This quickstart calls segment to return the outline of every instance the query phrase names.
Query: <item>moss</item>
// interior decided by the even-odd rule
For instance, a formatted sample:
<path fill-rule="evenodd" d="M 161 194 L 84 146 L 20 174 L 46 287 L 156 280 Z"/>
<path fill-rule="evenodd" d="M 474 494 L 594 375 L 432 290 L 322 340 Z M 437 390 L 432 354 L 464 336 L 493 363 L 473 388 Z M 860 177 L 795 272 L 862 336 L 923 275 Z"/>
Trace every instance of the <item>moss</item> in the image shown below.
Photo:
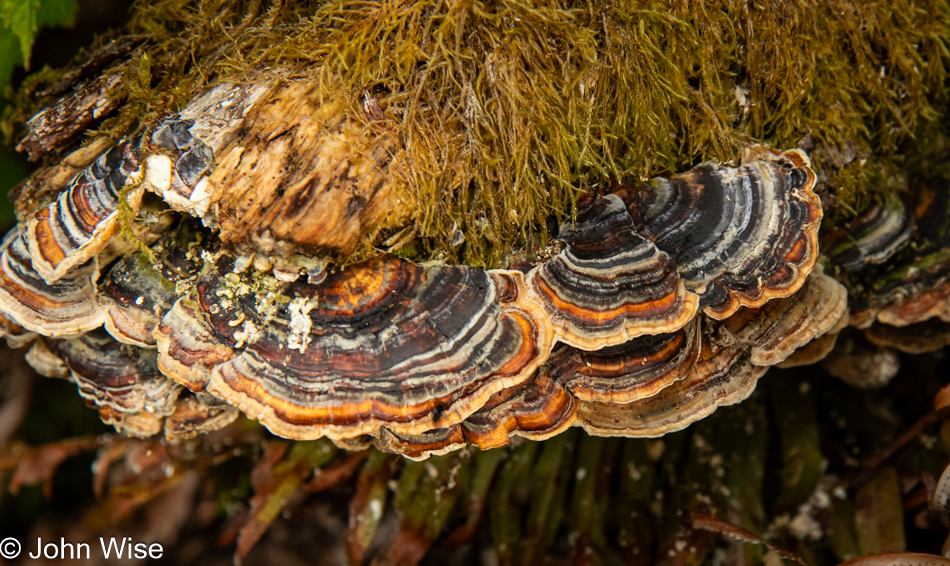
<path fill-rule="evenodd" d="M 119 230 L 121 234 L 136 250 L 141 255 L 152 265 L 158 264 L 158 261 L 153 252 L 149 247 L 135 232 L 132 226 L 130 219 L 134 217 L 136 213 L 129 201 L 130 196 L 141 186 L 142 180 L 129 183 L 118 192 L 117 209 L 120 226 Z"/>
<path fill-rule="evenodd" d="M 577 191 L 625 175 L 648 176 L 685 169 L 703 160 L 735 161 L 743 147 L 756 141 L 783 148 L 813 144 L 815 159 L 843 216 L 851 215 L 875 192 L 894 190 L 899 180 L 946 158 L 950 9 L 948 0 L 742 2 L 735 0 L 666 2 L 654 0 L 623 8 L 603 0 L 576 2 L 463 1 L 287 3 L 163 0 L 138 4 L 127 32 L 144 41 L 127 64 L 123 108 L 101 128 L 110 135 L 148 128 L 161 115 L 177 109 L 209 83 L 226 78 L 256 76 L 261 68 L 280 69 L 283 77 L 317 77 L 327 85 L 325 96 L 341 99 L 354 121 L 363 120 L 363 99 L 377 98 L 387 120 L 397 123 L 405 149 L 405 166 L 394 171 L 411 188 L 414 226 L 423 255 L 479 265 L 500 265 L 519 242 L 544 235 L 545 219 L 570 216 Z M 836 163 L 825 148 L 853 147 L 854 160 Z M 374 254 L 385 234 L 377 234 L 375 245 L 361 246 L 357 255 Z"/>

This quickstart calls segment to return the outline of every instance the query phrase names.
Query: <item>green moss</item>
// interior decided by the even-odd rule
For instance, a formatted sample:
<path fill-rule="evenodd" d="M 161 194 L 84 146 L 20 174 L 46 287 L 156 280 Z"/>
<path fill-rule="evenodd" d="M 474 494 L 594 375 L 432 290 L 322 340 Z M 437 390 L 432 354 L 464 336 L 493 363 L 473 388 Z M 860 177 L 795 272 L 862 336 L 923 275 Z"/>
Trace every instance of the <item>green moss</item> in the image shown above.
<path fill-rule="evenodd" d="M 266 66 L 294 77 L 313 77 L 327 85 L 326 96 L 343 99 L 353 120 L 362 121 L 364 94 L 377 97 L 387 119 L 399 125 L 408 166 L 399 172 L 415 200 L 413 221 L 424 255 L 480 265 L 499 265 L 520 241 L 543 234 L 546 218 L 570 216 L 577 191 L 624 175 L 649 176 L 688 168 L 703 160 L 735 161 L 742 148 L 756 141 L 786 149 L 806 138 L 816 146 L 815 159 L 844 216 L 852 215 L 874 191 L 889 191 L 926 164 L 945 160 L 947 128 L 950 4 L 947 0 L 742 2 L 730 0 L 679 2 L 646 1 L 629 8 L 602 0 L 583 2 L 456 1 L 291 3 L 264 9 L 261 3 L 163 1 L 138 4 L 127 32 L 145 41 L 127 65 L 123 109 L 102 128 L 111 135 L 146 128 L 162 115 L 180 107 L 211 81 L 248 75 Z M 852 147 L 856 158 L 846 164 L 834 161 L 826 148 Z M 464 237 L 464 245 L 452 246 L 453 224 Z M 360 257 L 380 247 L 361 246 Z"/>

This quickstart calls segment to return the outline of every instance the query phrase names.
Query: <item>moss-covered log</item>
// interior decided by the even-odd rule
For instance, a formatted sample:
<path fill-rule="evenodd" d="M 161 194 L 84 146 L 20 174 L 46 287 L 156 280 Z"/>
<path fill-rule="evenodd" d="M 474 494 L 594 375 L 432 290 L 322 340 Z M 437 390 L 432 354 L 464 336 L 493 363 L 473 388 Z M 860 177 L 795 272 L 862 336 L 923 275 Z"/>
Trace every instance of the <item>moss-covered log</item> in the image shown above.
<path fill-rule="evenodd" d="M 122 79 L 97 82 L 106 108 L 117 107 L 94 133 L 115 138 L 152 127 L 157 119 L 179 109 L 209 84 L 231 79 L 263 81 L 310 77 L 321 86 L 308 97 L 329 104 L 364 130 L 383 120 L 398 136 L 391 183 L 411 196 L 402 206 L 416 241 L 402 250 L 415 258 L 440 257 L 475 265 L 504 266 L 514 247 L 528 238 L 546 238 L 545 219 L 569 216 L 578 190 L 629 175 L 642 177 L 686 169 L 702 160 L 734 161 L 750 142 L 809 149 L 820 174 L 825 205 L 838 208 L 840 219 L 853 215 L 873 194 L 903 189 L 910 176 L 946 174 L 950 5 L 944 0 L 779 2 L 649 2 L 628 6 L 599 1 L 530 3 L 473 1 L 284 3 L 165 0 L 136 6 L 129 26 L 100 40 L 106 53 L 90 61 L 82 54 L 71 71 L 42 71 L 25 83 L 4 123 L 9 140 L 21 138 L 27 118 L 61 94 L 65 83 L 100 73 Z M 365 256 L 400 230 L 369 230 L 352 259 Z M 57 144 L 43 159 L 52 160 L 64 146 Z M 106 41 L 121 37 L 121 50 Z"/>

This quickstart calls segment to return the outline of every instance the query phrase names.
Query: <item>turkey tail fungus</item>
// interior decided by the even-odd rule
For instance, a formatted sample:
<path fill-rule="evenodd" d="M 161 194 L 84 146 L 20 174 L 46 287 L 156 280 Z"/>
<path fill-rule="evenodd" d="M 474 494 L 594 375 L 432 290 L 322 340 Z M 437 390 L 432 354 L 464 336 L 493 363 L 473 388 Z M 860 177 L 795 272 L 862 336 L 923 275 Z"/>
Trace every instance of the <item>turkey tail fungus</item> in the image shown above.
<path fill-rule="evenodd" d="M 950 345 L 949 0 L 637 3 L 552 1 L 136 2 L 124 27 L 105 33 L 63 69 L 44 67 L 8 89 L 0 123 L 7 142 L 37 166 L 9 195 L 15 217 L 0 247 L 0 367 L 0 468 L 13 493 L 34 482 L 59 495 L 63 476 L 89 477 L 98 502 L 70 518 L 72 531 L 14 524 L 33 511 L 29 492 L 0 500 L 0 530 L 13 539 L 96 536 L 121 523 L 123 539 L 161 542 L 172 563 L 221 563 L 206 541 L 236 544 L 236 563 L 258 545 L 264 563 L 305 562 L 365 564 L 471 563 L 722 564 L 940 562 L 916 551 L 949 553 L 945 498 L 950 450 L 946 347 Z M 66 15 L 70 2 L 5 0 L 0 10 L 0 81 L 49 22 L 85 24 Z M 57 477 L 56 467 L 91 449 L 97 458 Z M 0 179 L 11 162 L 0 152 Z"/>

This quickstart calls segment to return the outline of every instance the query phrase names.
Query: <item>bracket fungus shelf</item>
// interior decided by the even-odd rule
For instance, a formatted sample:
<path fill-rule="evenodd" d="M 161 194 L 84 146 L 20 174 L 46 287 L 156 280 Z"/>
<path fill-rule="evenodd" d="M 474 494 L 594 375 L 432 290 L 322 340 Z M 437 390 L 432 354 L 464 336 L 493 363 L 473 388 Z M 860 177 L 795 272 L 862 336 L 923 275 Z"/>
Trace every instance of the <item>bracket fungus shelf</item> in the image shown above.
<path fill-rule="evenodd" d="M 950 459 L 950 81 L 950 0 L 771 2 L 670 2 L 548 1 L 132 2 L 92 32 L 87 9 L 67 23 L 73 1 L 3 0 L 0 27 L 20 48 L 6 57 L 30 62 L 29 42 L 96 39 L 59 70 L 47 45 L 31 53 L 34 72 L 12 73 L 0 125 L 6 143 L 34 167 L 8 195 L 14 216 L 0 231 L 0 349 L 0 465 L 13 494 L 0 503 L 11 538 L 107 538 L 158 543 L 171 563 L 221 564 L 233 545 L 235 563 L 464 564 L 632 564 L 885 563 L 931 559 L 902 551 L 947 551 Z M 16 490 L 46 480 L 46 496 L 69 497 L 64 513 L 36 517 L 38 489 Z M 2 22 L 9 7 L 39 20 Z M 57 18 L 66 27 L 50 36 L 45 23 Z"/>
<path fill-rule="evenodd" d="M 719 320 L 729 317 L 741 307 L 759 307 L 771 299 L 788 296 L 798 290 L 818 259 L 818 231 L 823 212 L 819 198 L 814 192 L 816 177 L 804 152 L 797 150 L 781 152 L 756 147 L 749 150 L 740 168 L 722 167 L 712 163 L 701 165 L 686 173 L 668 178 L 656 178 L 640 189 L 621 188 L 632 214 L 644 228 L 644 235 L 673 258 L 688 289 L 700 296 L 700 305 L 706 315 Z"/>
<path fill-rule="evenodd" d="M 107 421 L 129 435 L 181 439 L 224 425 L 241 413 L 281 436 L 297 439 L 330 438 L 344 446 L 372 444 L 419 459 L 470 445 L 485 449 L 506 444 L 515 436 L 543 440 L 575 425 L 599 435 L 654 436 L 678 429 L 748 395 L 764 372 L 827 333 L 835 336 L 846 313 L 847 293 L 837 281 L 815 270 L 822 207 L 814 191 L 816 178 L 805 152 L 750 148 L 738 168 L 707 162 L 681 175 L 619 185 L 609 194 L 588 193 L 579 200 L 576 218 L 559 226 L 560 251 L 522 271 L 414 262 L 383 253 L 353 265 L 337 265 L 334 254 L 352 249 L 363 235 L 400 220 L 393 199 L 401 198 L 388 173 L 399 142 L 385 127 L 366 130 L 334 118 L 330 108 L 300 106 L 313 84 L 292 81 L 279 86 L 221 83 L 157 124 L 152 132 L 102 148 L 60 183 L 59 194 L 31 212 L 5 239 L 0 276 L 0 309 L 10 342 L 35 342 L 29 359 L 46 374 L 70 378 Z M 277 120 L 296 124 L 297 132 L 275 145 L 261 134 Z M 40 170 L 22 191 L 54 176 L 52 170 Z"/>

